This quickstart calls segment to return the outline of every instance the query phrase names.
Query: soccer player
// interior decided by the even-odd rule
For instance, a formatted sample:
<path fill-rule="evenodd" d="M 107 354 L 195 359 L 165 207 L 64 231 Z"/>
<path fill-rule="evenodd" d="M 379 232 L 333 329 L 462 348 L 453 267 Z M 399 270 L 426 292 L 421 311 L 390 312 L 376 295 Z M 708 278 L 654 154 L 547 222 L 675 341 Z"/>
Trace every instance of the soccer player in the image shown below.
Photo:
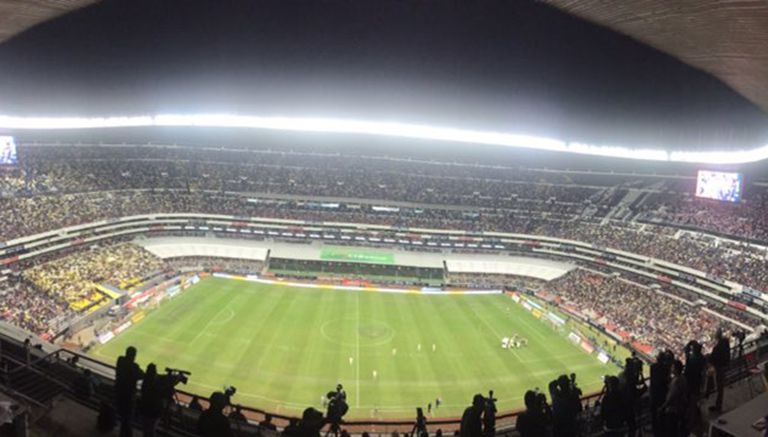
<path fill-rule="evenodd" d="M 436 350 L 436 344 L 433 343 L 432 347 L 432 351 L 435 352 Z"/>
<path fill-rule="evenodd" d="M 397 350 L 398 349 L 394 348 L 392 350 L 392 355 L 395 356 L 397 352 Z"/>
<path fill-rule="evenodd" d="M 353 357 L 350 356 L 349 359 L 349 364 L 352 365 L 354 360 L 353 361 Z"/>
<path fill-rule="evenodd" d="M 373 370 L 372 375 L 374 380 L 376 380 L 378 375 L 377 370 Z"/>
<path fill-rule="evenodd" d="M 421 350 L 421 346 L 420 342 L 417 346 L 417 351 L 420 352 Z"/>

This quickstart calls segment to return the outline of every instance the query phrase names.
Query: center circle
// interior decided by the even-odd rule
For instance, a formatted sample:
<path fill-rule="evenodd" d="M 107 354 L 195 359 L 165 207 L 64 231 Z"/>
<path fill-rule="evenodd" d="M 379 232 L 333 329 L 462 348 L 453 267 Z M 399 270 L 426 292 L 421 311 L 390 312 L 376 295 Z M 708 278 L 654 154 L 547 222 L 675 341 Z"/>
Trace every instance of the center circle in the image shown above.
<path fill-rule="evenodd" d="M 356 319 L 336 319 L 325 322 L 321 327 L 321 333 L 324 338 L 333 343 L 345 346 L 351 346 L 370 347 L 382 345 L 391 341 L 394 337 L 394 330 L 390 325 L 382 321 L 374 320 L 357 321 Z M 357 338 L 350 339 L 347 332 L 356 332 Z"/>

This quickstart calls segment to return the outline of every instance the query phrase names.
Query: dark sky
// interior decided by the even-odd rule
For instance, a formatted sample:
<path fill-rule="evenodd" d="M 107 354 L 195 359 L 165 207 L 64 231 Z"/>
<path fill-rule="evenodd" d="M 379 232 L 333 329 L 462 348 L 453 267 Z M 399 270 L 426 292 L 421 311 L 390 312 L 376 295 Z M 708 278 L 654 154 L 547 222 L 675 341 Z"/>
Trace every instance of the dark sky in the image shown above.
<path fill-rule="evenodd" d="M 669 147 L 719 148 L 762 145 L 768 142 L 768 116 L 715 79 L 653 49 L 540 4 L 524 0 L 484 1 L 370 0 L 106 0 L 101 3 L 40 26 L 0 46 L 0 113 L 45 115 L 132 114 L 167 112 L 236 112 L 258 114 L 346 117 L 420 122 L 551 135 L 565 139 Z"/>

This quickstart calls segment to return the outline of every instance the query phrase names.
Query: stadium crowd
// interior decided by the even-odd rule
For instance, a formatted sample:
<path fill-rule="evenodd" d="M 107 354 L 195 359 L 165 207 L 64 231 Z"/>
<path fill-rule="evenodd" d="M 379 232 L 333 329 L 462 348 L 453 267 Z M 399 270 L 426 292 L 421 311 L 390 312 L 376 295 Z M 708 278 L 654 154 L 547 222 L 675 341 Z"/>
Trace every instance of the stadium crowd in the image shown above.
<path fill-rule="evenodd" d="M 701 270 L 719 278 L 735 281 L 762 291 L 768 282 L 768 260 L 764 250 L 746 250 L 742 247 L 686 234 L 681 236 L 676 229 L 662 226 L 633 223 L 615 223 L 599 224 L 571 219 L 567 221 L 553 214 L 538 214 L 532 211 L 514 212 L 503 210 L 485 210 L 473 212 L 434 208 L 382 213 L 366 208 L 323 210 L 293 201 L 249 202 L 248 197 L 229 194 L 179 191 L 119 191 L 0 199 L 0 233 L 6 241 L 14 238 L 92 221 L 149 213 L 191 212 L 240 216 L 254 216 L 314 221 L 346 221 L 388 225 L 399 227 L 411 226 L 482 231 L 502 231 L 558 237 L 591 243 L 600 247 L 613 248 L 657 258 Z"/>
<path fill-rule="evenodd" d="M 43 293 L 19 278 L 11 278 L 0 283 L 0 319 L 20 327 L 41 337 L 51 337 L 58 333 L 59 321 L 63 323 L 74 316 L 74 311 L 70 309 L 67 303 L 59 296 Z"/>
<path fill-rule="evenodd" d="M 729 332 L 739 331 L 738 327 L 703 310 L 701 306 L 691 302 L 683 302 L 679 299 L 632 282 L 579 269 L 547 284 L 546 288 L 559 298 L 562 304 L 571 305 L 590 319 L 605 326 L 610 326 L 614 332 L 626 332 L 632 337 L 627 341 L 636 341 L 650 346 L 657 350 L 669 350 L 679 352 L 684 348 L 686 339 L 693 339 L 705 346 L 712 345 L 714 339 L 710 336 L 720 327 Z"/>
<path fill-rule="evenodd" d="M 118 244 L 101 248 L 76 252 L 68 256 L 44 263 L 23 272 L 24 279 L 46 293 L 64 301 L 75 311 L 83 311 L 108 301 L 105 291 L 97 287 L 102 284 L 125 287 L 150 274 L 161 271 L 164 267 L 161 261 L 148 252 L 133 244 Z"/>

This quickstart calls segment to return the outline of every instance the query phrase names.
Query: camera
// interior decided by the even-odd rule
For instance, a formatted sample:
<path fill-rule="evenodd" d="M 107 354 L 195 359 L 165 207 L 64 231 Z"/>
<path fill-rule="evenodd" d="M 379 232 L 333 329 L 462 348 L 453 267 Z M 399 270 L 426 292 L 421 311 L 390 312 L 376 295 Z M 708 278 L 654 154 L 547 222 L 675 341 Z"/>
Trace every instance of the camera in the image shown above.
<path fill-rule="evenodd" d="M 427 430 L 426 425 L 427 421 L 425 416 L 421 407 L 417 407 L 416 411 L 417 415 L 416 421 L 410 435 L 412 436 L 416 435 L 418 437 L 427 437 L 429 434 Z"/>
<path fill-rule="evenodd" d="M 326 416 L 326 420 L 331 426 L 331 432 L 338 433 L 343 416 L 348 412 L 349 407 L 346 401 L 346 393 L 343 389 L 342 385 L 338 384 L 335 391 L 329 391 L 326 396 L 328 402 Z"/>
<path fill-rule="evenodd" d="M 188 383 L 188 378 L 191 374 L 191 372 L 179 369 L 170 368 L 166 367 L 165 370 L 166 374 L 170 379 L 174 387 L 179 383 L 186 384 Z"/>

